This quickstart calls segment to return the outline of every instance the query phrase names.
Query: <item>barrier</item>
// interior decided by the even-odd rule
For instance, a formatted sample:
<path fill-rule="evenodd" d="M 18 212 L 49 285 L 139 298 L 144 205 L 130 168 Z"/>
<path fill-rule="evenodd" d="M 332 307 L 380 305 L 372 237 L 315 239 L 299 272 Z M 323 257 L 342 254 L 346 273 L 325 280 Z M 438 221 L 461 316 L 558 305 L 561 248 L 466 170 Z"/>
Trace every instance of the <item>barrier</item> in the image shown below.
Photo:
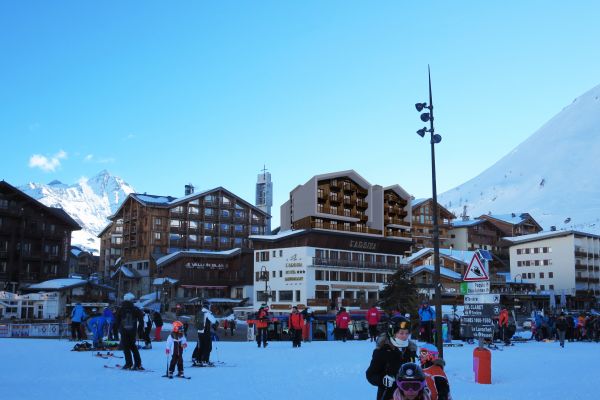
<path fill-rule="evenodd" d="M 475 377 L 475 382 L 481 384 L 491 384 L 491 351 L 488 349 L 478 347 L 474 349 L 473 356 L 473 366 Z"/>
<path fill-rule="evenodd" d="M 30 337 L 45 338 L 59 338 L 64 336 L 68 331 L 68 324 L 64 323 L 55 322 L 53 323 L 0 323 L 0 338 L 26 338 Z"/>

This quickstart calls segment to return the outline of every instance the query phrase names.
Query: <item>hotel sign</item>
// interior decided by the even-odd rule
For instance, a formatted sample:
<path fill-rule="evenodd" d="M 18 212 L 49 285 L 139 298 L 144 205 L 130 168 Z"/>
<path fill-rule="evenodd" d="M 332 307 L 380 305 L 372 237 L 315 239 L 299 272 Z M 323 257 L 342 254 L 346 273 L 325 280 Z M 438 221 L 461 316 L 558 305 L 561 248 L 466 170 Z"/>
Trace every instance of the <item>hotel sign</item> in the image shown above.
<path fill-rule="evenodd" d="M 227 264 L 221 263 L 196 262 L 189 262 L 185 264 L 185 268 L 192 269 L 198 269 L 219 270 L 223 270 L 227 268 Z"/>
<path fill-rule="evenodd" d="M 377 243 L 373 242 L 365 241 L 350 240 L 350 244 L 349 247 L 354 249 L 367 250 L 376 250 L 377 248 Z"/>

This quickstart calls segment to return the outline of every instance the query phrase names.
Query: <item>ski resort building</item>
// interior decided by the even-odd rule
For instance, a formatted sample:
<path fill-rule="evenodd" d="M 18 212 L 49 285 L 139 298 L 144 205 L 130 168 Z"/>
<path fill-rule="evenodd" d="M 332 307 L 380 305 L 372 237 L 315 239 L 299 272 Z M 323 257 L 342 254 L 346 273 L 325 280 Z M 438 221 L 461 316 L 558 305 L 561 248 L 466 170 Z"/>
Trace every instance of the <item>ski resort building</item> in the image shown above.
<path fill-rule="evenodd" d="M 412 248 L 414 253 L 424 248 L 433 247 L 433 198 L 413 200 L 411 204 L 412 210 L 412 233 L 414 244 Z M 441 248 L 448 248 L 450 238 L 449 231 L 452 227 L 452 222 L 456 216 L 438 203 L 437 206 L 438 211 L 439 243 Z"/>

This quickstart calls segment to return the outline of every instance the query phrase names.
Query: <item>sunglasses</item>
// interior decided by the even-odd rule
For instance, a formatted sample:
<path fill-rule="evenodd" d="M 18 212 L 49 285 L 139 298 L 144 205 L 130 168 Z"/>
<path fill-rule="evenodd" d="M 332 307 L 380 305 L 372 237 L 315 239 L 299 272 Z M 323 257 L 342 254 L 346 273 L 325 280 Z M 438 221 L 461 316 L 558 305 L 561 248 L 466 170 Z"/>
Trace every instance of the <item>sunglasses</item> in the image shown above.
<path fill-rule="evenodd" d="M 423 381 L 396 381 L 397 385 L 400 389 L 401 391 L 406 392 L 418 392 L 422 390 L 425 386 L 425 382 Z"/>

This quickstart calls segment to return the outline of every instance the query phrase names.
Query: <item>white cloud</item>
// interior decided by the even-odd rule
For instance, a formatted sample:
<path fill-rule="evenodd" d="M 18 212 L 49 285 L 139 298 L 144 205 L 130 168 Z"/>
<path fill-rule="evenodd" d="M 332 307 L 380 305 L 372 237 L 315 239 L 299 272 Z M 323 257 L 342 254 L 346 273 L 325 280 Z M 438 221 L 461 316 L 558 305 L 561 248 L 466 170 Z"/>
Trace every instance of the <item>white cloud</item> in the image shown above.
<path fill-rule="evenodd" d="M 43 155 L 37 154 L 32 155 L 29 160 L 29 168 L 39 168 L 45 172 L 54 172 L 61 164 L 61 159 L 67 159 L 67 153 L 61 149 L 59 152 L 49 158 Z"/>
<path fill-rule="evenodd" d="M 101 158 L 97 157 L 92 154 L 89 154 L 84 157 L 84 162 L 91 162 L 99 164 L 103 164 L 114 163 L 115 159 L 111 157 L 105 157 Z"/>
<path fill-rule="evenodd" d="M 84 157 L 84 161 L 89 162 L 90 160 L 91 162 L 93 158 L 93 154 L 89 154 Z"/>

